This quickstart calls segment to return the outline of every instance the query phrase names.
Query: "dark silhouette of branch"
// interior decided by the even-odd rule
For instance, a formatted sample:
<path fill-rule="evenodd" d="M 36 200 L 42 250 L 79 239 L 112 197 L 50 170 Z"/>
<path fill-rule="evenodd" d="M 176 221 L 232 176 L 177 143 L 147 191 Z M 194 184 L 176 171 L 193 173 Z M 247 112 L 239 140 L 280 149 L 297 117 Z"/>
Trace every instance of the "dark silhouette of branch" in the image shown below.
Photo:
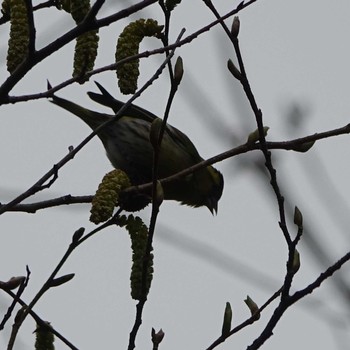
<path fill-rule="evenodd" d="M 7 211 L 18 212 L 25 212 L 33 214 L 37 212 L 38 210 L 50 208 L 65 205 L 91 203 L 93 197 L 92 195 L 80 196 L 65 195 L 60 197 L 42 201 L 32 203 L 24 204 L 19 204 L 12 207 Z M 0 207 L 1 209 L 1 204 Z"/>
<path fill-rule="evenodd" d="M 81 203 L 87 203 L 91 202 L 92 196 L 74 196 L 68 195 L 45 201 L 18 205 L 20 202 L 41 190 L 41 186 L 49 179 L 56 174 L 55 178 L 57 178 L 57 171 L 68 161 L 73 158 L 68 155 L 62 159 L 62 160 L 40 179 L 31 188 L 9 203 L 0 205 L 0 214 L 9 211 L 15 211 L 33 213 L 38 210 L 56 206 Z M 271 150 L 285 150 L 287 151 L 299 149 L 302 145 L 332 137 L 349 134 L 350 132 L 350 123 L 342 127 L 327 131 L 318 133 L 287 141 L 266 141 L 266 146 Z M 171 182 L 205 167 L 235 156 L 252 151 L 261 149 L 261 145 L 258 141 L 257 143 L 246 143 L 212 157 L 197 164 L 178 173 L 163 179 L 160 179 L 161 183 Z M 150 183 L 142 185 L 133 186 L 123 191 L 126 193 L 137 191 L 142 192 L 147 190 L 153 185 Z M 75 150 L 80 146 L 79 144 Z"/>
<path fill-rule="evenodd" d="M 102 231 L 106 228 L 117 223 L 119 217 L 120 211 L 118 211 L 112 218 L 87 234 L 83 236 L 84 232 L 84 228 L 80 228 L 73 234 L 72 241 L 61 259 L 51 274 L 32 300 L 24 309 L 20 310 L 16 318 L 16 322 L 11 335 L 11 343 L 14 343 L 19 330 L 24 321 L 29 314 L 33 316 L 32 311 L 34 307 L 44 294 L 51 288 L 56 286 L 55 281 L 56 277 L 58 273 L 66 262 L 74 250 L 84 242 L 93 236 L 97 233 Z M 78 349 L 73 346 L 72 349 Z"/>
<path fill-rule="evenodd" d="M 4 103 L 8 103 L 8 94 L 11 90 L 34 66 L 60 49 L 83 33 L 110 25 L 110 24 L 128 16 L 148 6 L 153 3 L 157 2 L 157 0 L 144 0 L 136 4 L 131 6 L 126 9 L 124 9 L 115 14 L 99 20 L 94 19 L 88 14 L 83 21 L 74 28 L 54 41 L 38 51 L 30 52 L 27 58 L 23 61 L 3 84 L 0 88 L 0 105 Z M 105 0 L 97 0 L 93 7 L 90 9 L 91 13 L 96 15 L 98 11 L 101 7 Z"/>
<path fill-rule="evenodd" d="M 33 11 L 33 13 L 38 10 L 47 8 L 52 7 L 56 7 L 56 4 L 57 0 L 48 0 L 48 1 L 41 3 L 32 7 Z M 7 14 L 3 14 L 3 15 L 0 19 L 0 25 L 1 25 L 9 21 L 10 19 L 8 15 Z"/>
<path fill-rule="evenodd" d="M 88 15 L 79 25 L 57 39 L 52 43 L 43 48 L 32 55 L 29 64 L 28 59 L 19 66 L 16 70 L 4 83 L 0 88 L 0 105 L 22 101 L 26 101 L 39 98 L 49 97 L 51 93 L 56 91 L 77 81 L 79 78 L 72 78 L 61 84 L 52 91 L 19 97 L 13 97 L 6 95 L 27 72 L 38 63 L 60 49 L 78 36 L 91 30 L 107 26 L 116 21 L 126 17 L 135 12 L 150 5 L 144 4 L 145 0 L 140 4 L 131 6 L 127 9 L 121 10 L 117 14 L 98 20 L 94 20 L 93 23 L 89 23 L 90 18 Z M 162 53 L 191 42 L 200 35 L 208 31 L 215 26 L 221 21 L 230 17 L 257 1 L 258 0 L 251 0 L 244 4 L 239 5 L 235 10 L 231 11 L 217 20 L 204 27 L 176 43 L 160 49 L 142 53 L 105 67 L 86 73 L 83 77 L 88 77 L 107 70 L 114 70 L 118 64 L 124 63 L 139 58 L 147 57 L 157 53 Z M 158 0 L 147 0 L 152 4 Z"/>
<path fill-rule="evenodd" d="M 159 152 L 161 145 L 163 135 L 166 125 L 172 102 L 178 87 L 174 82 L 172 74 L 171 77 L 171 88 L 159 136 L 157 145 L 154 149 L 153 174 L 152 189 L 152 210 L 146 249 L 143 260 L 141 283 L 142 297 L 137 304 L 136 309 L 135 321 L 132 329 L 130 333 L 128 348 L 128 350 L 133 350 L 135 347 L 135 342 L 142 319 L 143 309 L 147 299 L 147 275 L 148 273 L 150 256 L 153 249 L 153 240 L 160 203 L 157 199 L 157 187 Z M 168 66 L 169 68 L 170 61 L 175 52 L 176 47 L 167 53 L 167 60 L 164 62 L 163 67 Z M 176 41 L 180 41 L 183 34 L 184 34 L 184 29 L 178 37 Z"/>
<path fill-rule="evenodd" d="M 39 210 L 57 206 L 91 202 L 93 196 L 76 196 L 68 195 L 34 203 L 20 204 L 26 199 L 36 193 L 52 186 L 58 178 L 58 172 L 67 163 L 103 128 L 116 121 L 126 108 L 150 86 L 163 72 L 167 65 L 171 83 L 171 89 L 164 117 L 163 129 L 176 91 L 173 84 L 174 78 L 171 61 L 176 49 L 191 42 L 215 26 L 220 24 L 231 41 L 235 51 L 239 68 L 234 76 L 241 84 L 254 115 L 257 126 L 257 136 L 253 141 L 248 138 L 247 142 L 199 163 L 174 175 L 159 180 L 162 184 L 176 180 L 207 166 L 241 154 L 257 150 L 263 153 L 265 163 L 263 167 L 267 170 L 278 207 L 280 228 L 288 247 L 288 256 L 286 260 L 286 270 L 282 287 L 276 292 L 255 312 L 249 318 L 233 329 L 217 338 L 206 350 L 211 350 L 239 331 L 255 322 L 262 311 L 275 300 L 280 297 L 279 302 L 261 333 L 248 348 L 250 350 L 259 348 L 268 340 L 284 313 L 289 307 L 317 289 L 350 259 L 350 251 L 334 264 L 328 267 L 316 280 L 297 292 L 291 293 L 292 282 L 297 270 L 294 264 L 297 245 L 302 237 L 303 229 L 302 224 L 297 224 L 297 233 L 292 235 L 287 227 L 286 216 L 288 204 L 285 200 L 278 182 L 276 168 L 272 158 L 272 150 L 291 150 L 306 153 L 315 141 L 350 133 L 350 124 L 336 129 L 287 141 L 277 142 L 267 141 L 263 116 L 250 85 L 238 39 L 239 23 L 237 18 L 231 31 L 223 21 L 257 1 L 241 2 L 235 9 L 221 16 L 216 9 L 211 0 L 203 0 L 217 19 L 184 38 L 184 29 L 173 44 L 169 44 L 170 14 L 163 0 L 159 2 L 165 17 L 165 30 L 162 38 L 163 47 L 150 51 L 145 51 L 110 65 L 86 72 L 83 76 L 68 79 L 53 87 L 49 86 L 45 92 L 19 96 L 9 96 L 10 92 L 33 67 L 84 33 L 107 26 L 131 15 L 159 1 L 153 0 L 144 0 L 104 18 L 96 19 L 97 15 L 104 4 L 106 0 L 96 0 L 82 22 L 40 50 L 36 50 L 36 29 L 34 21 L 34 11 L 56 5 L 56 1 L 47 1 L 33 7 L 32 0 L 24 0 L 28 10 L 29 42 L 27 57 L 5 81 L 0 88 L 0 104 L 17 103 L 42 98 L 48 98 L 61 89 L 82 79 L 110 70 L 115 70 L 118 65 L 137 59 L 165 53 L 165 59 L 153 75 L 136 94 L 135 93 L 117 114 L 115 119 L 100 126 L 74 148 L 26 191 L 8 203 L 0 205 L 0 214 L 9 211 L 34 213 Z M 7 349 L 12 349 L 21 325 L 28 315 L 32 316 L 36 322 L 44 327 L 46 323 L 32 310 L 46 292 L 56 284 L 58 273 L 76 248 L 82 243 L 107 227 L 118 223 L 121 208 L 116 214 L 108 221 L 85 235 L 83 227 L 74 233 L 71 243 L 53 271 L 33 299 L 28 305 L 20 298 L 29 280 L 29 270 L 27 270 L 27 277 L 16 294 L 9 290 L 2 288 L 14 299 L 0 325 L 0 331 L 11 315 L 16 304 L 22 305 L 22 309 L 18 312 Z M 144 306 L 147 300 L 146 285 L 146 273 L 151 252 L 159 207 L 157 200 L 156 185 L 158 181 L 157 170 L 157 148 L 155 146 L 152 183 L 127 188 L 124 192 L 143 191 L 153 188 L 152 213 L 146 252 L 143 263 L 142 282 L 143 296 L 136 305 L 135 321 L 130 334 L 128 350 L 133 350 L 138 332 L 142 322 Z M 78 349 L 53 328 L 53 333 L 72 349 Z M 0 25 L 8 21 L 8 16 L 4 14 L 0 21 Z M 160 144 L 162 136 L 158 138 Z M 349 292 L 347 288 L 344 294 Z"/>
<path fill-rule="evenodd" d="M 239 66 L 239 71 L 234 65 L 231 60 L 232 66 L 230 70 L 233 76 L 240 82 L 248 100 L 255 117 L 259 133 L 259 143 L 265 159 L 265 166 L 270 176 L 270 183 L 275 195 L 278 204 L 280 220 L 279 225 L 282 231 L 288 247 L 288 255 L 286 272 L 281 295 L 280 303 L 270 319 L 265 329 L 249 349 L 258 349 L 268 337 L 272 335 L 272 329 L 277 323 L 284 312 L 291 304 L 290 290 L 292 285 L 293 278 L 300 266 L 294 267 L 294 260 L 296 252 L 296 247 L 301 237 L 303 231 L 301 218 L 298 227 L 298 232 L 294 240 L 291 235 L 287 226 L 284 199 L 277 180 L 277 173 L 272 163 L 271 151 L 267 145 L 263 119 L 263 114 L 257 104 L 248 79 L 240 49 L 238 37 L 240 24 L 238 17 L 235 17 L 230 31 L 222 19 L 220 23 L 233 45 Z M 219 21 L 221 18 L 220 15 L 213 4 L 211 0 L 203 0 Z"/>
<path fill-rule="evenodd" d="M 280 289 L 273 294 L 259 309 L 246 320 L 237 326 L 232 329 L 227 335 L 222 335 L 213 342 L 206 350 L 211 350 L 218 346 L 219 344 L 223 343 L 226 339 L 240 331 L 244 328 L 252 324 L 258 320 L 257 314 L 258 315 L 260 315 L 263 311 L 269 305 L 276 299 L 280 296 L 282 289 L 281 287 Z"/>
<path fill-rule="evenodd" d="M 59 339 L 71 349 L 73 350 L 77 350 L 79 349 L 72 344 L 72 343 L 53 327 L 51 325 L 50 327 L 50 331 Z M 3 291 L 13 298 L 14 302 L 20 304 L 23 308 L 19 311 L 21 312 L 24 310 L 28 309 L 28 305 L 20 298 L 19 290 L 16 294 L 10 290 L 5 290 Z M 29 310 L 29 314 L 35 321 L 37 325 L 43 327 L 47 327 L 47 323 L 41 318 L 33 310 Z M 12 349 L 17 335 L 17 332 L 12 332 L 10 340 L 8 345 L 8 349 Z M 17 325 L 14 325 L 14 329 L 16 329 Z"/>
<path fill-rule="evenodd" d="M 3 330 L 6 323 L 11 316 L 14 309 L 24 291 L 28 284 L 30 275 L 30 271 L 27 265 L 26 270 L 27 274 L 25 278 L 23 280 L 18 289 L 16 294 L 14 294 L 13 301 L 7 311 L 1 323 L 0 324 L 0 331 Z"/>
<path fill-rule="evenodd" d="M 170 58 L 171 57 L 167 57 L 154 74 L 123 106 L 118 112 L 115 116 L 115 119 L 108 121 L 97 128 L 88 136 L 75 148 L 70 149 L 68 154 L 63 158 L 50 170 L 40 179 L 32 186 L 26 191 L 20 195 L 10 202 L 0 208 L 0 215 L 15 205 L 21 202 L 25 199 L 42 190 L 49 187 L 56 181 L 58 177 L 58 173 L 59 169 L 63 167 L 67 163 L 96 135 L 101 129 L 114 122 L 122 115 L 126 108 L 150 86 L 159 77 L 167 63 Z M 184 33 L 183 29 L 178 38 L 179 41 Z M 45 182 L 50 181 L 47 183 Z"/>
<path fill-rule="evenodd" d="M 31 55 L 35 50 L 36 34 L 36 30 L 34 22 L 33 9 L 32 0 L 25 0 L 26 5 L 27 9 L 28 22 L 29 32 L 29 40 L 28 47 L 29 55 Z"/>
<path fill-rule="evenodd" d="M 344 256 L 322 273 L 320 275 L 315 281 L 303 289 L 296 292 L 292 295 L 287 297 L 288 298 L 281 299 L 280 303 L 275 310 L 273 314 L 263 331 L 258 338 L 256 338 L 252 344 L 246 348 L 249 350 L 255 350 L 260 348 L 265 342 L 273 334 L 273 330 L 284 313 L 290 306 L 312 292 L 316 289 L 321 286 L 324 281 L 329 278 L 346 263 L 350 260 L 350 252 L 344 255 Z"/>

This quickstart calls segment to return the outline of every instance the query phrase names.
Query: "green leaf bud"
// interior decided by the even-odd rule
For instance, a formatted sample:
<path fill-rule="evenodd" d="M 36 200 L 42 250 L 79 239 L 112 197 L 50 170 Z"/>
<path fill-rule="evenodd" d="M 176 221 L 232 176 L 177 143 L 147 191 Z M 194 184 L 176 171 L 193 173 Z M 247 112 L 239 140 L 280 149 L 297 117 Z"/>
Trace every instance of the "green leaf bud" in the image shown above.
<path fill-rule="evenodd" d="M 155 118 L 152 123 L 151 125 L 149 138 L 152 145 L 155 150 L 158 148 L 159 142 L 159 137 L 161 129 L 163 124 L 163 120 L 159 118 Z"/>
<path fill-rule="evenodd" d="M 260 138 L 259 129 L 257 129 L 248 135 L 247 144 L 252 144 L 258 141 L 259 141 Z M 264 135 L 266 138 L 269 129 L 268 125 L 263 127 Z"/>
<path fill-rule="evenodd" d="M 292 266 L 292 271 L 294 274 L 299 270 L 300 266 L 300 255 L 297 249 L 294 250 Z"/>
<path fill-rule="evenodd" d="M 226 337 L 227 336 L 228 336 L 231 329 L 232 317 L 232 310 L 231 306 L 229 302 L 226 302 L 226 306 L 225 308 L 223 321 L 222 330 L 222 336 Z"/>
<path fill-rule="evenodd" d="M 183 61 L 181 57 L 182 56 L 179 56 L 176 61 L 174 69 L 174 79 L 177 86 L 179 85 L 182 79 L 184 72 L 183 65 Z"/>
<path fill-rule="evenodd" d="M 250 311 L 252 316 L 254 316 L 254 320 L 258 320 L 260 317 L 260 312 L 258 307 L 256 303 L 255 303 L 248 295 L 244 301 L 248 307 Z"/>

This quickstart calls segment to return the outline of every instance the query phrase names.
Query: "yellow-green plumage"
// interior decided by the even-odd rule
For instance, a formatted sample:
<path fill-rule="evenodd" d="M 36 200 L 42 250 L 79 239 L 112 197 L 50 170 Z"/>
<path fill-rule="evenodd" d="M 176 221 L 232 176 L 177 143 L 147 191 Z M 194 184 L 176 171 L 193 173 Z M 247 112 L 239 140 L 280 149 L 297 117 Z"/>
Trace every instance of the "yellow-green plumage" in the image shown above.
<path fill-rule="evenodd" d="M 138 185 L 152 181 L 153 158 L 153 148 L 149 139 L 151 124 L 157 117 L 150 112 L 131 104 L 118 120 L 101 129 L 97 134 L 105 147 L 107 155 L 113 166 L 122 170 L 127 174 L 134 185 Z M 177 201 L 192 207 L 207 206 L 212 213 L 217 212 L 217 205 L 223 190 L 223 175 L 212 166 L 208 166 L 178 180 L 164 184 L 164 198 Z M 167 124 L 160 148 L 158 177 L 163 178 L 167 177 L 196 164 L 203 160 L 188 137 L 178 129 Z M 114 115 L 100 113 L 86 109 L 74 103 L 58 97 L 53 96 L 52 102 L 69 111 L 79 117 L 94 130 L 103 123 L 114 118 Z M 116 114 L 125 103 L 113 98 L 101 85 L 97 84 L 102 94 L 89 92 L 90 98 L 97 102 L 111 108 Z"/>

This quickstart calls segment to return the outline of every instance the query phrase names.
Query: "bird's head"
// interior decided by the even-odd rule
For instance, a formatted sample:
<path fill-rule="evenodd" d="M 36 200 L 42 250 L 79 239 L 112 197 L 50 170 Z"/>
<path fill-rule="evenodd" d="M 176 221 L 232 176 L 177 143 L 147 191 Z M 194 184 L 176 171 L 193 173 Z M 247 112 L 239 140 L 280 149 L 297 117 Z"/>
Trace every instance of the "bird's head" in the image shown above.
<path fill-rule="evenodd" d="M 205 204 L 211 212 L 213 215 L 217 214 L 218 208 L 218 202 L 220 199 L 222 195 L 224 183 L 223 176 L 218 170 L 211 166 L 210 165 L 207 169 L 210 179 L 211 177 L 210 185 L 208 182 L 207 189 L 208 187 L 207 193 L 205 197 Z"/>

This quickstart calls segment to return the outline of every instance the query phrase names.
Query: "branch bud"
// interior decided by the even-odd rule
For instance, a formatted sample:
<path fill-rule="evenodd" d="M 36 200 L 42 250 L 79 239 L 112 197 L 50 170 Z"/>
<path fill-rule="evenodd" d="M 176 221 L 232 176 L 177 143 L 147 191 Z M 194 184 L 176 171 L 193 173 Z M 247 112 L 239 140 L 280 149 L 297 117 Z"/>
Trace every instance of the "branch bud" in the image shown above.
<path fill-rule="evenodd" d="M 165 334 L 161 328 L 157 333 L 154 328 L 152 328 L 151 335 L 152 342 L 154 346 L 154 348 L 158 348 L 158 346 L 161 342 L 163 339 Z"/>
<path fill-rule="evenodd" d="M 23 276 L 19 276 L 17 277 L 12 277 L 6 282 L 0 282 L 0 289 L 8 290 L 12 290 L 17 288 L 25 281 L 25 277 Z"/>
<path fill-rule="evenodd" d="M 231 59 L 229 59 L 227 63 L 227 66 L 232 75 L 238 80 L 241 81 L 241 73 L 235 65 Z"/>
<path fill-rule="evenodd" d="M 260 312 L 258 307 L 256 303 L 248 296 L 247 297 L 244 301 L 248 307 L 251 313 L 251 314 L 254 318 L 254 320 L 258 320 L 260 317 Z"/>
<path fill-rule="evenodd" d="M 237 38 L 239 33 L 240 27 L 240 21 L 238 16 L 235 16 L 233 20 L 232 26 L 231 29 L 231 33 L 234 38 Z"/>
<path fill-rule="evenodd" d="M 156 190 L 156 196 L 155 201 L 157 206 L 159 207 L 162 203 L 164 199 L 164 192 L 163 187 L 160 181 L 158 180 L 157 179 Z"/>
<path fill-rule="evenodd" d="M 174 69 L 174 80 L 176 85 L 178 86 L 180 83 L 182 79 L 184 72 L 183 65 L 183 61 L 181 57 L 182 56 L 179 56 L 176 61 Z"/>
<path fill-rule="evenodd" d="M 80 228 L 74 232 L 72 239 L 72 243 L 75 244 L 79 241 L 82 236 L 83 236 L 85 229 L 86 228 L 82 227 Z"/>
<path fill-rule="evenodd" d="M 299 152 L 304 153 L 311 149 L 315 143 L 315 141 L 309 141 L 311 142 L 302 143 L 304 144 L 296 145 L 293 149 L 293 150 Z"/>
<path fill-rule="evenodd" d="M 228 336 L 231 329 L 232 317 L 232 310 L 231 306 L 229 302 L 226 302 L 226 306 L 225 308 L 223 321 L 222 330 L 222 336 L 226 337 Z"/>
<path fill-rule="evenodd" d="M 294 224 L 298 226 L 298 228 L 302 228 L 303 224 L 303 218 L 302 214 L 297 206 L 295 206 L 294 217 Z"/>
<path fill-rule="evenodd" d="M 299 269 L 301 264 L 300 263 L 300 255 L 296 248 L 294 251 L 292 266 L 292 272 L 295 274 Z"/>
<path fill-rule="evenodd" d="M 258 141 L 259 141 L 260 138 L 259 129 L 257 129 L 248 135 L 247 144 L 252 144 Z M 265 126 L 263 127 L 264 135 L 266 138 L 269 128 L 270 127 Z"/>
<path fill-rule="evenodd" d="M 154 119 L 151 125 L 149 137 L 150 141 L 152 145 L 155 150 L 158 148 L 159 141 L 159 137 L 163 122 L 163 120 L 159 118 L 155 118 L 157 119 Z"/>
<path fill-rule="evenodd" d="M 65 275 L 64 275 L 60 277 L 53 279 L 49 285 L 49 287 L 55 287 L 59 286 L 68 282 L 72 279 L 74 278 L 75 274 L 73 273 Z"/>

